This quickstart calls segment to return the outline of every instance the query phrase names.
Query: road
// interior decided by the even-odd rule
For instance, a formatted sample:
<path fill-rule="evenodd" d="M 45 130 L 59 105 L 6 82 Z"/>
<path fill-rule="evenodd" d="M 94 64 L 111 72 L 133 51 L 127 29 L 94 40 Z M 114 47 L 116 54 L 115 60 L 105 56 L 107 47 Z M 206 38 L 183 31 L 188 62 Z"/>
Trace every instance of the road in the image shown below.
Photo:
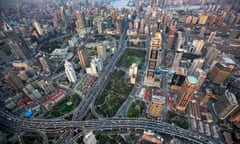
<path fill-rule="evenodd" d="M 0 111 L 0 118 L 1 122 L 4 120 L 6 124 L 5 125 L 12 129 L 17 129 L 23 131 L 36 130 L 36 129 L 41 132 L 45 132 L 49 130 L 55 130 L 51 132 L 55 132 L 60 131 L 64 128 L 77 128 L 81 131 L 120 131 L 123 129 L 135 130 L 139 129 L 143 130 L 147 130 L 149 129 L 155 132 L 163 133 L 168 134 L 174 135 L 178 137 L 183 138 L 196 143 L 218 143 L 211 140 L 213 139 L 211 139 L 203 136 L 199 136 L 199 134 L 192 131 L 187 130 L 164 122 L 150 119 L 142 118 L 107 118 L 99 120 L 74 121 L 49 120 L 43 119 L 45 120 L 37 119 L 27 119 L 16 117 L 7 113 L 3 112 L 5 111 Z M 72 136 L 71 138 L 68 140 L 71 140 Z"/>

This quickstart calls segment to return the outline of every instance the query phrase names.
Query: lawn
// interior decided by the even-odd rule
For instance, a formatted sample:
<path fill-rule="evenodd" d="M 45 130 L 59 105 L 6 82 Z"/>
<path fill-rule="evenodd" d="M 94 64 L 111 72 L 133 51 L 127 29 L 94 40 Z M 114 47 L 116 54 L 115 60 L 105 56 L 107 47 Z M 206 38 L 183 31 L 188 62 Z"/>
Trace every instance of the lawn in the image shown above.
<path fill-rule="evenodd" d="M 138 62 L 139 64 L 139 68 L 140 70 L 144 62 L 145 58 L 146 52 L 142 50 L 128 49 L 127 48 L 123 55 L 121 59 L 118 61 L 117 66 L 120 67 L 129 68 L 132 63 Z"/>
<path fill-rule="evenodd" d="M 122 78 L 125 74 L 125 72 L 121 71 L 117 71 L 115 70 L 110 76 L 109 80 L 101 96 L 97 99 L 95 104 L 97 109 L 95 110 L 100 113 L 107 117 L 111 117 L 115 115 L 115 114 L 119 108 L 128 97 L 129 93 L 130 93 L 133 86 L 128 84 L 126 79 Z"/>
<path fill-rule="evenodd" d="M 187 119 L 183 116 L 171 111 L 168 112 L 168 118 L 167 116 L 168 123 L 173 123 L 178 126 L 182 128 L 187 129 L 188 127 Z"/>
<path fill-rule="evenodd" d="M 133 102 L 129 108 L 128 111 L 127 116 L 130 117 L 140 117 L 143 111 L 144 107 L 144 102 L 140 101 L 135 101 L 137 102 Z"/>
<path fill-rule="evenodd" d="M 52 118 L 61 116 L 69 112 L 70 112 L 75 109 L 80 102 L 80 97 L 77 95 L 73 95 L 71 98 L 69 97 L 64 98 L 63 100 L 53 107 L 51 111 L 49 111 L 47 115 L 48 115 L 47 118 Z M 71 101 L 72 103 L 71 105 L 67 105 L 67 101 L 68 102 Z"/>

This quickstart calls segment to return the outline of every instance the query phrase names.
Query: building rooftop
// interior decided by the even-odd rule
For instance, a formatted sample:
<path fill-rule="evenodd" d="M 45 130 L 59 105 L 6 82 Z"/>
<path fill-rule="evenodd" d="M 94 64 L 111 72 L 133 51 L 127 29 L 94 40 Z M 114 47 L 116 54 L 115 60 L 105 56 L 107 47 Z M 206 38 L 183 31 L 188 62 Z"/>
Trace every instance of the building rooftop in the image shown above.
<path fill-rule="evenodd" d="M 187 77 L 189 82 L 193 84 L 196 84 L 198 81 L 196 77 L 192 76 L 189 76 Z"/>

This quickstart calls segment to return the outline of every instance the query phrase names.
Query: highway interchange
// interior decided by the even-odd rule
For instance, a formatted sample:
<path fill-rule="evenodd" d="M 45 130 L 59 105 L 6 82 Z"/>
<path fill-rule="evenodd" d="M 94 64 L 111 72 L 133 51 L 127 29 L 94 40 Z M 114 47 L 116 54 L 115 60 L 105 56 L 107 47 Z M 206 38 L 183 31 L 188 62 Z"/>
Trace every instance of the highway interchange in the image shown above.
<path fill-rule="evenodd" d="M 208 138 L 200 135 L 192 131 L 186 130 L 164 122 L 150 119 L 142 118 L 116 118 L 118 117 L 110 118 L 102 118 L 96 113 L 94 108 L 94 104 L 97 98 L 102 92 L 105 85 L 110 74 L 114 69 L 116 63 L 119 59 L 123 53 L 126 46 L 125 40 L 126 38 L 126 25 L 124 31 L 121 35 L 119 41 L 119 46 L 116 52 L 117 54 L 113 55 L 111 59 L 110 63 L 105 66 L 104 70 L 92 88 L 87 96 L 83 98 L 83 99 L 77 108 L 73 112 L 73 116 L 72 121 L 67 121 L 63 119 L 29 119 L 18 117 L 14 115 L 3 109 L 0 112 L 0 118 L 1 124 L 13 132 L 29 131 L 39 133 L 42 138 L 43 136 L 44 144 L 48 144 L 48 139 L 46 133 L 57 133 L 60 135 L 55 143 L 73 143 L 78 137 L 82 136 L 84 131 L 119 131 L 119 132 L 123 129 L 132 130 L 130 131 L 139 130 L 151 130 L 155 132 L 163 133 L 177 136 L 178 137 L 183 138 L 195 143 L 217 143 Z M 98 119 L 96 120 L 83 120 L 89 112 L 90 109 Z M 75 128 L 82 132 L 74 135 Z M 166 84 L 166 74 L 164 74 L 164 81 Z M 166 89 L 166 86 L 163 88 Z"/>

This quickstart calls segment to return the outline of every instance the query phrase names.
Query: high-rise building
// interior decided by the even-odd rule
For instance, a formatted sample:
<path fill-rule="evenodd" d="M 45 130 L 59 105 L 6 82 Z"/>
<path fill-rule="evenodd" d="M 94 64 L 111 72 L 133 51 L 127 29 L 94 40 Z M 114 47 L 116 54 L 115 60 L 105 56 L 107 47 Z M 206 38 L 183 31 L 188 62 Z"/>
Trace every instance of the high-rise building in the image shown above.
<path fill-rule="evenodd" d="M 192 17 L 192 24 L 197 24 L 198 20 L 198 17 Z"/>
<path fill-rule="evenodd" d="M 82 69 L 84 69 L 90 65 L 90 63 L 88 59 L 88 55 L 86 49 L 79 49 L 77 52 L 80 62 L 80 65 Z"/>
<path fill-rule="evenodd" d="M 192 75 L 195 73 L 195 72 L 197 68 L 202 68 L 204 61 L 205 60 L 200 58 L 198 59 L 194 59 L 192 63 L 190 68 L 189 69 L 189 73 L 187 74 Z"/>
<path fill-rule="evenodd" d="M 180 61 L 182 57 L 183 52 L 181 51 L 176 51 L 175 54 L 172 65 L 172 70 L 174 70 L 178 68 Z"/>
<path fill-rule="evenodd" d="M 144 80 L 144 84 L 148 86 L 159 87 L 160 85 L 160 79 L 155 72 L 155 71 L 158 67 L 159 69 L 160 63 L 161 48 L 162 40 L 161 33 L 157 32 L 156 32 L 154 36 L 152 38 L 150 42 L 150 46 L 148 62 L 146 74 Z"/>
<path fill-rule="evenodd" d="M 195 72 L 192 74 L 198 79 L 197 88 L 196 86 L 196 91 L 199 90 L 200 86 L 201 87 L 205 80 L 207 76 L 207 72 L 199 68 L 197 68 Z"/>
<path fill-rule="evenodd" d="M 75 71 L 73 65 L 72 66 L 71 62 L 69 62 L 66 60 L 64 66 L 65 68 L 65 72 L 67 77 L 69 81 L 69 82 L 76 83 L 77 79 Z"/>
<path fill-rule="evenodd" d="M 105 45 L 104 47 L 102 43 L 99 43 L 97 47 L 97 49 L 98 57 L 102 58 L 103 61 L 105 61 L 107 57 L 106 49 Z"/>
<path fill-rule="evenodd" d="M 38 35 L 42 36 L 44 34 L 42 29 L 39 23 L 35 20 L 33 20 L 32 23 L 33 26 L 36 30 L 38 34 Z"/>
<path fill-rule="evenodd" d="M 18 57 L 22 58 L 24 60 L 29 60 L 31 57 L 31 53 L 22 37 L 19 36 L 13 29 L 9 24 L 5 23 L 4 24 L 4 31 L 6 35 L 9 40 L 9 42 L 8 43 L 14 54 Z"/>
<path fill-rule="evenodd" d="M 62 21 L 64 21 L 66 27 L 69 27 L 70 26 L 70 22 L 69 18 L 66 13 L 66 6 L 64 2 L 63 1 L 63 0 L 62 1 L 62 5 L 59 10 L 60 12 L 61 17 Z"/>
<path fill-rule="evenodd" d="M 104 33 L 103 20 L 101 16 L 97 21 L 97 25 L 98 33 L 100 34 Z"/>
<path fill-rule="evenodd" d="M 97 144 L 97 140 L 96 140 L 95 136 L 92 131 L 90 132 L 86 135 L 85 135 L 83 139 L 84 143 L 85 144 Z"/>
<path fill-rule="evenodd" d="M 209 73 L 209 78 L 213 83 L 220 84 L 224 82 L 224 80 L 225 80 L 230 76 L 231 76 L 232 73 L 234 68 L 235 68 L 236 64 L 233 60 L 227 57 L 223 56 L 220 58 L 219 58 L 218 62 L 214 65 L 212 69 Z"/>
<path fill-rule="evenodd" d="M 21 90 L 24 86 L 23 82 L 21 80 L 14 71 L 8 71 L 5 77 L 6 81 L 16 90 Z"/>
<path fill-rule="evenodd" d="M 228 13 L 224 12 L 223 13 L 221 16 L 217 17 L 217 19 L 216 23 L 218 26 L 222 26 L 222 25 L 227 14 Z"/>
<path fill-rule="evenodd" d="M 140 25 L 140 31 L 139 29 L 140 33 L 144 33 L 145 23 L 145 19 L 143 18 L 141 18 Z"/>
<path fill-rule="evenodd" d="M 211 15 L 208 23 L 210 26 L 214 25 L 217 17 L 216 15 Z"/>
<path fill-rule="evenodd" d="M 211 31 L 209 38 L 208 37 L 208 42 L 212 43 L 215 37 L 216 33 L 216 31 L 212 32 Z"/>
<path fill-rule="evenodd" d="M 112 29 L 112 24 L 113 26 L 112 21 L 112 17 L 109 15 L 107 18 L 107 27 L 108 29 Z"/>
<path fill-rule="evenodd" d="M 205 59 L 205 63 L 209 65 L 210 65 L 214 62 L 213 61 L 217 59 L 219 51 L 218 50 L 216 47 L 216 45 L 211 45 L 208 49 L 208 50 L 204 58 Z"/>
<path fill-rule="evenodd" d="M 204 41 L 202 40 L 193 40 L 193 45 L 195 48 L 195 49 L 194 53 L 200 55 L 201 53 L 201 51 L 204 45 Z"/>
<path fill-rule="evenodd" d="M 214 108 L 217 115 L 219 119 L 223 120 L 227 118 L 225 117 L 228 117 L 232 112 L 238 108 L 238 102 L 235 95 L 227 90 L 226 90 L 223 96 L 219 98 L 217 102 L 215 103 Z"/>
<path fill-rule="evenodd" d="M 204 25 L 206 22 L 208 18 L 208 16 L 206 15 L 201 15 L 199 19 L 198 24 Z"/>
<path fill-rule="evenodd" d="M 43 55 L 44 56 L 39 58 L 39 62 L 41 63 L 43 70 L 43 71 L 48 73 L 51 72 L 52 68 L 50 61 L 47 56 Z"/>
<path fill-rule="evenodd" d="M 134 63 L 130 66 L 129 70 L 130 82 L 131 84 L 135 84 L 138 70 L 138 65 L 135 63 Z"/>
<path fill-rule="evenodd" d="M 76 29 L 78 29 L 76 30 L 81 29 L 86 27 L 86 21 L 84 12 L 80 11 L 75 11 L 75 14 L 77 18 L 76 25 Z"/>
<path fill-rule="evenodd" d="M 200 105 L 205 105 L 211 97 L 214 97 L 212 90 L 213 89 L 207 88 L 206 88 L 203 95 L 202 96 L 200 103 Z"/>
<path fill-rule="evenodd" d="M 183 35 L 182 37 L 182 32 L 180 31 L 176 32 L 178 33 L 177 40 L 175 48 L 177 50 L 183 47 L 184 39 Z"/>
<path fill-rule="evenodd" d="M 170 85 L 171 89 L 174 90 L 179 90 L 183 84 L 186 78 L 187 74 L 187 69 L 185 68 L 179 67 L 175 69 Z"/>
<path fill-rule="evenodd" d="M 139 20 L 138 16 L 134 21 L 134 29 L 137 30 L 139 29 L 140 18 Z"/>
<path fill-rule="evenodd" d="M 200 37 L 204 37 L 206 31 L 206 27 L 202 26 L 204 27 L 201 27 L 199 35 Z"/>
<path fill-rule="evenodd" d="M 176 105 L 176 109 L 180 111 L 185 111 L 186 108 L 189 102 L 195 91 L 198 81 L 196 77 L 192 76 L 188 76 L 185 80 L 184 83 L 181 88 L 179 94 L 177 98 Z"/>
<path fill-rule="evenodd" d="M 188 16 L 186 19 L 185 23 L 188 24 L 190 24 L 192 20 L 192 16 Z"/>
<path fill-rule="evenodd" d="M 49 95 L 53 93 L 54 91 L 55 93 L 55 89 L 52 83 L 51 83 L 47 81 L 41 80 L 37 82 L 37 85 L 43 90 L 45 94 Z"/>
<path fill-rule="evenodd" d="M 162 111 L 163 107 L 165 103 L 165 100 L 166 98 L 162 96 L 158 93 L 157 94 L 157 90 L 153 91 L 155 90 L 152 90 L 152 96 L 150 104 L 148 108 L 148 117 L 154 118 L 158 118 L 160 115 Z"/>

